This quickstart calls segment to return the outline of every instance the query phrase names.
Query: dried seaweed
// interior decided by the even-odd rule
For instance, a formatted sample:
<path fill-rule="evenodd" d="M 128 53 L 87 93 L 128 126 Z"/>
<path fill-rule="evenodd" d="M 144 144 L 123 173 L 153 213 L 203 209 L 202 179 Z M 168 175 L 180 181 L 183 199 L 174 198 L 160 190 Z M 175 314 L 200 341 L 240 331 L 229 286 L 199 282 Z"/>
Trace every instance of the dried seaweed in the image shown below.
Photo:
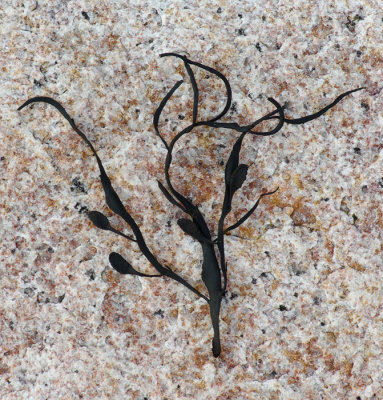
<path fill-rule="evenodd" d="M 159 122 L 161 115 L 169 100 L 184 81 L 177 81 L 161 102 L 154 115 L 153 122 L 155 132 L 165 146 L 167 153 L 164 168 L 164 172 L 167 188 L 159 181 L 159 188 L 169 202 L 187 214 L 190 218 L 181 218 L 177 222 L 182 231 L 200 243 L 203 257 L 201 278 L 208 293 L 208 297 L 195 288 L 168 266 L 161 263 L 147 245 L 140 229 L 134 218 L 123 205 L 109 178 L 95 149 L 84 133 L 80 131 L 62 105 L 54 99 L 47 97 L 35 97 L 28 100 L 17 109 L 20 110 L 32 103 L 43 102 L 50 104 L 58 110 L 90 148 L 97 161 L 106 202 L 111 211 L 120 216 L 130 228 L 133 236 L 127 235 L 113 228 L 105 215 L 97 211 L 90 211 L 88 215 L 93 224 L 100 229 L 110 231 L 136 243 L 142 253 L 159 274 L 146 274 L 138 271 L 118 253 L 112 252 L 109 257 L 110 264 L 118 272 L 125 275 L 135 275 L 141 277 L 159 277 L 166 276 L 179 282 L 209 304 L 210 314 L 214 335 L 212 342 L 212 353 L 217 358 L 221 352 L 219 321 L 221 303 L 227 289 L 227 266 L 224 242 L 225 234 L 239 227 L 254 213 L 263 197 L 274 194 L 278 189 L 260 194 L 254 205 L 235 223 L 225 228 L 225 220 L 231 211 L 233 198 L 236 192 L 241 189 L 247 177 L 248 166 L 240 163 L 240 153 L 246 134 L 265 136 L 273 135 L 280 131 L 284 124 L 303 124 L 321 116 L 345 97 L 363 88 L 354 89 L 341 94 L 330 104 L 313 114 L 298 118 L 285 118 L 285 106 L 281 106 L 273 97 L 267 100 L 276 108 L 250 124 L 242 126 L 235 122 L 220 121 L 229 111 L 232 100 L 231 86 L 225 76 L 217 70 L 176 53 L 164 53 L 161 57 L 174 57 L 182 59 L 193 90 L 193 100 L 192 123 L 175 135 L 168 144 L 159 130 Z M 216 233 L 210 231 L 207 222 L 199 209 L 190 198 L 181 193 L 174 187 L 170 175 L 174 146 L 185 135 L 190 133 L 199 126 L 221 129 L 228 129 L 241 133 L 232 148 L 225 166 L 225 177 L 224 198 Z M 192 67 L 202 69 L 213 75 L 222 81 L 225 87 L 226 102 L 221 112 L 206 120 L 198 120 L 199 96 L 199 87 Z M 274 128 L 267 131 L 258 131 L 252 130 L 266 120 L 279 120 Z"/>

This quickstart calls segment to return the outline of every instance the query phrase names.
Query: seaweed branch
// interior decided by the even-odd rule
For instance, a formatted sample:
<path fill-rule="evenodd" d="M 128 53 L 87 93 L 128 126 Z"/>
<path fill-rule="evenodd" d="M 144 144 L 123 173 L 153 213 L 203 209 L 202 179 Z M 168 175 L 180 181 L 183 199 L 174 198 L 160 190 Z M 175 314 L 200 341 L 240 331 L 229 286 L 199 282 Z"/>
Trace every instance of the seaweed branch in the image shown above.
<path fill-rule="evenodd" d="M 152 265 L 159 273 L 159 276 L 166 276 L 175 280 L 209 302 L 209 299 L 168 267 L 161 264 L 147 246 L 140 229 L 134 219 L 126 209 L 122 203 L 118 195 L 112 186 L 111 182 L 96 151 L 91 143 L 83 132 L 79 130 L 62 105 L 53 99 L 46 97 L 35 97 L 26 101 L 23 105 L 18 108 L 19 111 L 31 103 L 40 102 L 45 102 L 55 107 L 64 117 L 79 136 L 87 143 L 96 159 L 100 172 L 100 178 L 103 188 L 107 205 L 113 212 L 121 217 L 131 228 L 135 237 L 134 241 L 137 242 L 139 248 L 142 253 Z M 90 214 L 90 219 L 98 227 L 104 229 L 108 227 L 108 223 L 102 217 L 100 214 Z M 113 258 L 111 264 L 118 272 L 121 267 L 116 265 L 121 265 L 121 259 Z M 136 273 L 136 275 L 142 276 L 142 274 Z"/>
<path fill-rule="evenodd" d="M 246 181 L 248 166 L 240 163 L 240 153 L 246 135 L 270 136 L 279 132 L 285 124 L 304 124 L 321 116 L 347 96 L 364 88 L 358 88 L 342 93 L 332 102 L 317 112 L 303 117 L 289 118 L 285 116 L 285 106 L 280 105 L 276 99 L 268 98 L 274 109 L 255 121 L 242 126 L 235 122 L 228 122 L 220 120 L 229 112 L 232 99 L 232 92 L 229 82 L 223 74 L 215 69 L 176 53 L 163 53 L 161 57 L 175 57 L 183 61 L 193 92 L 192 123 L 174 135 L 169 144 L 160 132 L 159 125 L 160 118 L 168 102 L 183 82 L 182 80 L 176 82 L 160 103 L 154 114 L 153 121 L 154 131 L 167 150 L 164 166 L 164 174 L 167 188 L 158 180 L 159 188 L 167 200 L 186 214 L 190 218 L 180 218 L 177 222 L 182 231 L 200 243 L 203 257 L 202 262 L 201 277 L 209 296 L 204 295 L 168 266 L 161 263 L 147 245 L 140 229 L 134 218 L 123 204 L 114 188 L 94 147 L 87 137 L 76 125 L 63 106 L 52 98 L 41 96 L 31 98 L 18 108 L 18 111 L 33 103 L 47 103 L 55 107 L 68 122 L 74 131 L 81 137 L 91 150 L 97 162 L 106 203 L 110 210 L 121 217 L 131 229 L 133 235 L 127 235 L 113 228 L 105 215 L 98 211 L 91 211 L 88 215 L 93 224 L 100 229 L 110 231 L 135 243 L 146 258 L 159 274 L 148 274 L 138 271 L 118 253 L 112 252 L 109 256 L 109 262 L 116 271 L 125 275 L 135 275 L 143 278 L 152 277 L 168 277 L 182 284 L 209 304 L 211 321 L 214 333 L 212 344 L 213 356 L 218 357 L 221 351 L 219 320 L 221 303 L 227 289 L 228 279 L 227 263 L 225 257 L 225 235 L 243 224 L 257 209 L 262 198 L 274 194 L 279 188 L 260 194 L 253 206 L 234 224 L 225 228 L 225 221 L 232 209 L 233 198 Z M 191 133 L 199 126 L 221 129 L 227 129 L 240 133 L 231 150 L 224 169 L 224 199 L 216 231 L 210 231 L 207 222 L 199 209 L 188 196 L 177 190 L 172 182 L 170 172 L 173 160 L 174 147 L 183 136 Z M 226 102 L 222 110 L 204 121 L 198 119 L 199 102 L 199 89 L 193 68 L 199 68 L 212 74 L 223 82 L 225 89 Z M 277 119 L 275 127 L 267 131 L 254 131 L 262 122 Z"/>

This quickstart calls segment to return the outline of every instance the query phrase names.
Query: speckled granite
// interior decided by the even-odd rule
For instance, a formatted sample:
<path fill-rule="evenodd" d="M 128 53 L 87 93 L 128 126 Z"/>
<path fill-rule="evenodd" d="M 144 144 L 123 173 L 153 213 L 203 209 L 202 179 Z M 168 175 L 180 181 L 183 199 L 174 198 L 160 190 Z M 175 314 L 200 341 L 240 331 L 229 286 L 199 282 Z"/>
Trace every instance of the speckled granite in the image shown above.
<path fill-rule="evenodd" d="M 383 205 L 383 39 L 383 10 L 379 0 L 269 1 L 146 1 L 138 2 L 121 1 L 3 0 L 0 5 L 0 234 L 0 398 L 4 400 L 125 399 L 142 400 L 383 399 Z M 233 87 L 234 103 L 227 120 L 248 123 L 270 111 L 267 96 L 289 104 L 286 114 L 295 118 L 315 111 L 346 90 L 366 85 L 367 90 L 355 93 L 319 119 L 302 126 L 288 126 L 271 138 L 247 137 L 240 157 L 251 165 L 246 184 L 236 199 L 231 222 L 243 214 L 263 189 L 281 188 L 276 194 L 264 200 L 254 216 L 227 239 L 229 291 L 221 312 L 223 353 L 215 360 L 209 351 L 212 331 L 206 303 L 173 281 L 119 276 L 107 263 L 109 251 L 119 251 L 141 271 L 152 271 L 134 244 L 96 228 L 87 220 L 85 210 L 101 210 L 111 215 L 105 206 L 95 160 L 88 149 L 53 107 L 38 104 L 19 113 L 15 109 L 29 97 L 43 95 L 59 99 L 94 144 L 124 202 L 135 215 L 151 248 L 158 256 L 201 290 L 199 246 L 179 230 L 175 220 L 183 216 L 163 199 L 156 182 L 163 179 L 164 148 L 152 129 L 153 111 L 176 80 L 186 76 L 179 60 L 157 58 L 163 51 L 185 51 L 189 57 L 224 72 Z M 222 194 L 223 164 L 237 133 L 200 130 L 176 149 L 173 176 L 178 188 L 198 202 L 213 227 L 217 221 Z M 165 110 L 161 125 L 168 138 L 191 117 L 191 86 L 185 85 Z M 204 116 L 222 107 L 222 86 L 197 74 L 206 90 L 200 95 Z M 120 229 L 124 225 L 114 216 L 111 221 Z"/>

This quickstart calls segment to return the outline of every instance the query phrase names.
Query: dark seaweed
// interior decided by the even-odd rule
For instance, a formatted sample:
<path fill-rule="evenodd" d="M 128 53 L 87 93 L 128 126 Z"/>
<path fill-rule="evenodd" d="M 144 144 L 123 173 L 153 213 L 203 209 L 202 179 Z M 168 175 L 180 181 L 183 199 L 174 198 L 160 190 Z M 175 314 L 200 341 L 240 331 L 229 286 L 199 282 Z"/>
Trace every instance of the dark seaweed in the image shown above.
<path fill-rule="evenodd" d="M 164 171 L 167 188 L 159 181 L 159 188 L 169 202 L 183 211 L 190 218 L 181 218 L 177 222 L 182 231 L 200 243 L 203 257 L 201 277 L 209 296 L 204 295 L 166 265 L 162 264 L 147 246 L 141 231 L 134 218 L 123 205 L 110 180 L 95 149 L 84 133 L 79 130 L 62 105 L 52 98 L 46 97 L 35 97 L 28 100 L 17 109 L 20 110 L 32 103 L 43 102 L 50 104 L 58 110 L 90 148 L 97 161 L 106 202 L 111 211 L 120 216 L 130 228 L 133 236 L 125 234 L 113 228 L 105 215 L 97 211 L 88 212 L 89 218 L 95 226 L 103 230 L 108 230 L 136 243 L 142 253 L 159 274 L 146 274 L 138 271 L 118 253 L 112 252 L 109 257 L 110 265 L 121 274 L 136 275 L 140 277 L 159 277 L 164 276 L 174 279 L 202 298 L 209 304 L 211 321 L 214 332 L 212 344 L 213 356 L 218 357 L 221 352 L 219 321 L 221 303 L 227 289 L 227 264 L 225 258 L 224 236 L 230 231 L 239 227 L 254 213 L 263 197 L 274 194 L 278 189 L 260 194 L 253 207 L 231 226 L 225 227 L 225 220 L 232 208 L 233 197 L 246 181 L 248 166 L 240 163 L 240 153 L 246 134 L 265 136 L 273 135 L 280 131 L 284 124 L 303 124 L 321 116 L 345 97 L 363 88 L 354 89 L 341 94 L 330 104 L 313 114 L 298 118 L 285 118 L 285 106 L 281 106 L 274 98 L 267 98 L 275 109 L 248 125 L 242 126 L 235 122 L 218 121 L 227 114 L 231 106 L 232 94 L 230 84 L 223 74 L 217 70 L 176 53 L 163 53 L 161 57 L 173 56 L 182 60 L 189 78 L 193 91 L 193 102 L 192 123 L 175 135 L 168 144 L 159 130 L 159 121 L 166 104 L 183 82 L 177 81 L 161 102 L 154 115 L 153 122 L 155 132 L 167 150 Z M 216 234 L 210 231 L 203 215 L 193 201 L 178 191 L 171 182 L 170 171 L 173 157 L 172 155 L 175 144 L 185 135 L 192 132 L 198 126 L 227 129 L 241 133 L 232 148 L 225 166 L 225 179 L 224 198 Z M 199 89 L 192 67 L 200 68 L 215 76 L 222 81 L 225 87 L 226 103 L 221 112 L 207 120 L 198 120 Z M 279 120 L 274 128 L 268 131 L 258 131 L 252 130 L 266 120 Z"/>

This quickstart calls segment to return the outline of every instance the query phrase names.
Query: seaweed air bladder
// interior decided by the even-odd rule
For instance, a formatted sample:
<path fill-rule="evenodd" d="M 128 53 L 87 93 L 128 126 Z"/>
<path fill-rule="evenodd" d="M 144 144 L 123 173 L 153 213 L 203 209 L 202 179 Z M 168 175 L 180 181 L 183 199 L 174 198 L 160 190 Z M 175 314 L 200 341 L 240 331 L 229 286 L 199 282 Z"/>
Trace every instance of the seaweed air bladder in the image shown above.
<path fill-rule="evenodd" d="M 277 134 L 285 124 L 304 124 L 321 116 L 345 97 L 364 88 L 359 88 L 347 91 L 340 95 L 331 103 L 322 109 L 310 115 L 297 118 L 289 118 L 285 116 L 285 107 L 272 98 L 267 99 L 274 109 L 248 125 L 241 126 L 236 122 L 228 122 L 222 120 L 230 109 L 232 98 L 232 92 L 229 82 L 222 73 L 213 68 L 176 53 L 163 53 L 160 57 L 173 57 L 179 59 L 185 67 L 193 92 L 193 100 L 192 121 L 188 126 L 175 134 L 169 144 L 159 130 L 159 120 L 168 101 L 182 84 L 183 80 L 177 81 L 160 103 L 154 115 L 153 122 L 155 132 L 167 150 L 164 168 L 164 177 L 166 184 L 158 181 L 159 188 L 168 201 L 186 215 L 177 221 L 178 225 L 186 235 L 190 236 L 200 244 L 202 252 L 201 271 L 201 278 L 206 288 L 204 294 L 190 284 L 186 279 L 169 266 L 161 263 L 153 250 L 149 248 L 134 217 L 123 205 L 93 145 L 59 102 L 49 97 L 40 96 L 31 98 L 17 109 L 21 110 L 32 103 L 47 103 L 56 108 L 69 123 L 72 128 L 83 140 L 91 150 L 97 162 L 106 203 L 110 210 L 121 217 L 130 228 L 131 234 L 127 235 L 112 227 L 107 217 L 99 211 L 92 211 L 88 213 L 89 218 L 97 228 L 110 231 L 135 243 L 157 273 L 151 274 L 140 273 L 120 254 L 113 252 L 109 255 L 109 263 L 120 274 L 137 276 L 143 278 L 154 278 L 169 277 L 184 286 L 209 304 L 211 322 L 213 330 L 212 353 L 215 358 L 221 354 L 220 323 L 220 311 L 222 299 L 225 295 L 228 283 L 228 267 L 225 256 L 225 235 L 243 224 L 256 210 L 262 198 L 272 195 L 278 188 L 261 194 L 251 208 L 234 224 L 227 226 L 225 221 L 232 208 L 232 202 L 236 192 L 241 188 L 246 179 L 248 166 L 240 162 L 240 153 L 245 135 L 269 136 Z M 191 198 L 177 190 L 171 179 L 170 172 L 172 166 L 174 145 L 185 135 L 192 134 L 194 129 L 201 126 L 232 131 L 239 134 L 228 156 L 224 169 L 224 196 L 217 227 L 215 231 L 210 230 L 203 214 Z M 194 72 L 197 67 L 217 77 L 224 84 L 226 100 L 224 107 L 219 113 L 205 120 L 199 119 L 199 88 Z M 263 122 L 276 120 L 274 128 L 268 131 L 254 131 L 256 127 Z"/>

